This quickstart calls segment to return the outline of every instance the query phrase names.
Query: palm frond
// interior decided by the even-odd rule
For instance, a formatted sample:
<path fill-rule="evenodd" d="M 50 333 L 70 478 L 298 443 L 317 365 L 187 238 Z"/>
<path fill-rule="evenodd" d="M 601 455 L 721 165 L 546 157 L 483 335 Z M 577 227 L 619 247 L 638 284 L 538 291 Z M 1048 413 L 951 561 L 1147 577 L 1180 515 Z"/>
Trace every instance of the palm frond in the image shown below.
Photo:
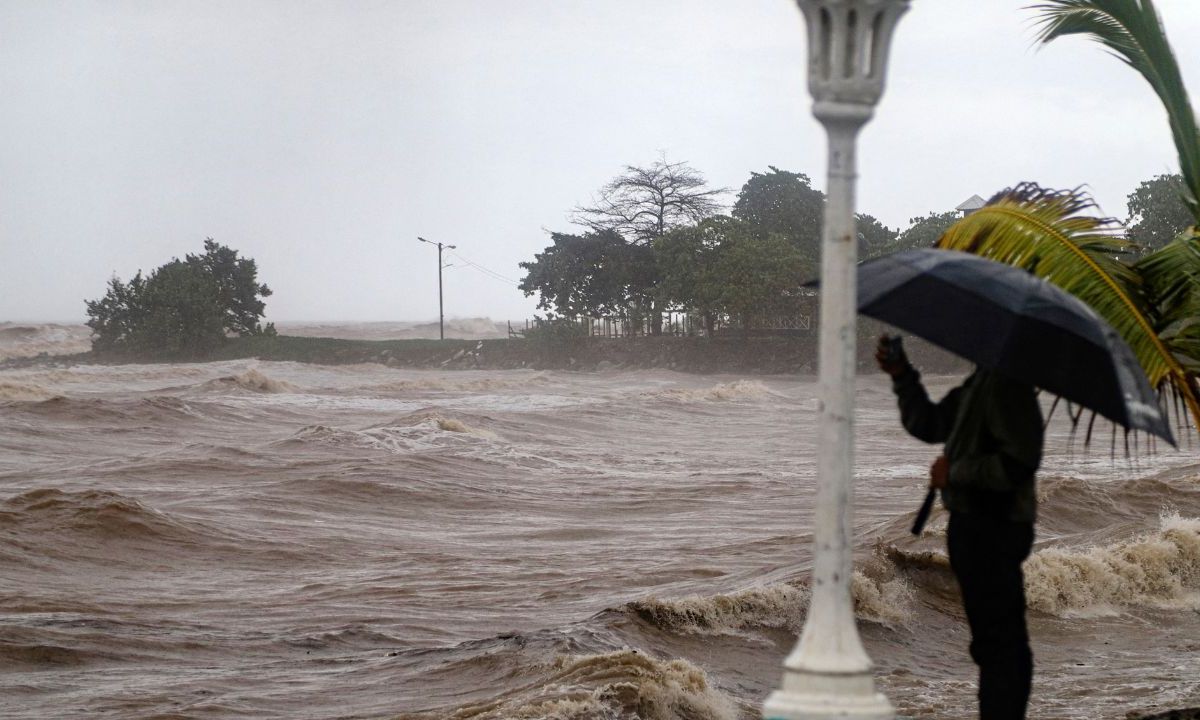
<path fill-rule="evenodd" d="M 1189 230 L 1163 247 L 1139 259 L 1133 267 L 1143 279 L 1149 299 L 1155 304 L 1162 325 L 1188 317 L 1200 315 L 1200 237 Z"/>
<path fill-rule="evenodd" d="M 1117 222 L 1087 214 L 1096 206 L 1081 190 L 1051 191 L 1028 182 L 996 194 L 985 207 L 954 223 L 938 241 L 938 247 L 970 252 L 1029 271 L 1057 285 L 1090 305 L 1122 335 L 1133 351 L 1154 388 L 1175 393 L 1185 400 L 1196 424 L 1200 428 L 1200 398 L 1193 371 L 1187 370 L 1160 337 L 1155 322 L 1155 309 L 1148 300 L 1141 276 L 1134 268 L 1116 259 L 1130 250 L 1130 244 L 1119 235 Z"/>
<path fill-rule="evenodd" d="M 1046 0 L 1031 7 L 1038 12 L 1038 42 L 1047 43 L 1065 35 L 1084 35 L 1102 44 L 1109 52 L 1141 74 L 1149 83 L 1165 106 L 1176 146 L 1185 183 L 1183 199 L 1196 221 L 1200 223 L 1200 140 L 1193 110 L 1179 68 L 1152 0 Z"/>
<path fill-rule="evenodd" d="M 1156 328 L 1161 338 L 1183 365 L 1200 372 L 1200 238 L 1190 231 L 1181 235 L 1169 244 L 1139 260 L 1133 267 L 1143 279 L 1147 296 L 1155 310 Z"/>

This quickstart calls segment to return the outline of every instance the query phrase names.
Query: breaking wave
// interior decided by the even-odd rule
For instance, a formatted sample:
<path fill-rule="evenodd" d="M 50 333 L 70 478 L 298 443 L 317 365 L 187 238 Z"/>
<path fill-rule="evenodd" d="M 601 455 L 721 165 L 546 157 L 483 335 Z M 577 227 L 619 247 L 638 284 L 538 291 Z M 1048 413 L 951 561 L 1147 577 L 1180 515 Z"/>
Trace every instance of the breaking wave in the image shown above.
<path fill-rule="evenodd" d="M 1200 609 L 1200 518 L 1185 518 L 1173 513 L 1161 516 L 1159 531 L 1120 542 L 1081 550 L 1049 548 L 1034 553 L 1024 566 L 1027 597 L 1031 608 L 1055 615 L 1111 614 L 1120 606 L 1137 606 Z"/>
<path fill-rule="evenodd" d="M 950 563 L 948 555 L 944 551 L 936 550 L 905 550 L 889 545 L 885 550 L 887 557 L 900 568 L 929 569 L 929 570 L 950 571 Z"/>
<path fill-rule="evenodd" d="M 291 392 L 295 391 L 295 386 L 287 382 L 269 377 L 257 370 L 252 368 L 243 373 L 233 377 L 233 381 L 239 386 L 251 390 L 268 393 L 278 393 Z"/>
<path fill-rule="evenodd" d="M 423 411 L 396 420 L 384 425 L 358 430 L 337 428 L 323 425 L 313 425 L 305 427 L 295 433 L 290 442 L 317 443 L 335 446 L 383 450 L 398 454 L 431 450 L 443 447 L 498 440 L 498 436 L 491 431 L 474 426 L 454 417 L 447 417 L 433 411 Z"/>
<path fill-rule="evenodd" d="M 6 322 L 0 322 L 0 360 L 12 358 L 35 356 L 43 353 L 52 354 L 63 354 L 84 352 L 90 349 L 91 329 L 83 325 L 40 324 L 36 325 L 18 325 Z"/>
<path fill-rule="evenodd" d="M 587 720 L 595 718 L 618 720 L 734 720 L 739 717 L 739 705 L 712 684 L 702 669 L 682 659 L 657 660 L 635 650 L 626 649 L 603 654 L 559 656 L 548 667 L 549 676 L 535 685 L 505 695 L 497 699 L 464 707 L 437 716 L 461 720 L 498 720 L 512 718 L 531 720 Z"/>
<path fill-rule="evenodd" d="M 238 387 L 260 393 L 287 393 L 294 392 L 298 389 L 290 383 L 272 378 L 256 369 L 252 368 L 237 375 L 224 377 L 204 383 L 202 387 L 210 389 L 218 389 L 234 387 Z"/>
<path fill-rule="evenodd" d="M 759 588 L 752 588 L 733 593 L 704 596 L 697 595 L 671 600 L 652 597 L 627 603 L 623 609 L 640 617 L 656 627 L 667 631 L 700 634 L 734 634 L 742 631 L 763 628 L 777 628 L 797 632 L 801 630 L 811 595 L 808 586 L 797 583 L 781 583 Z"/>
<path fill-rule="evenodd" d="M 41 386 L 30 383 L 10 382 L 0 382 L 0 401 L 27 402 L 34 402 L 48 400 L 56 395 Z"/>
<path fill-rule="evenodd" d="M 914 596 L 913 590 L 905 578 L 899 575 L 883 578 L 874 578 L 861 571 L 854 571 L 851 587 L 851 594 L 856 614 L 859 618 L 889 625 L 901 624 L 910 619 L 912 603 Z"/>
<path fill-rule="evenodd" d="M 697 595 L 671 600 L 651 598 L 630 602 L 624 606 L 625 611 L 635 614 L 660 629 L 676 632 L 699 634 L 731 634 L 760 629 L 784 629 L 797 634 L 802 630 L 811 596 L 809 587 L 802 582 L 792 581 L 725 594 L 706 596 Z M 855 571 L 852 581 L 851 590 L 855 613 L 861 619 L 887 624 L 897 624 L 906 621 L 909 617 L 913 593 L 905 578 L 895 574 L 885 577 L 872 577 L 862 571 Z"/>
<path fill-rule="evenodd" d="M 744 379 L 728 383 L 720 383 L 709 388 L 699 389 L 692 389 L 674 388 L 657 391 L 651 394 L 652 397 L 681 402 L 756 400 L 764 398 L 771 394 L 769 390 L 761 381 Z"/>
<path fill-rule="evenodd" d="M 480 428 L 479 425 L 489 420 L 482 416 L 470 416 L 471 425 L 458 418 L 445 416 L 439 410 L 427 409 L 411 413 L 379 426 L 372 429 L 397 430 L 408 428 L 425 430 L 435 428 L 442 431 L 467 434 L 490 439 L 496 439 L 496 434 L 486 429 Z"/>
<path fill-rule="evenodd" d="M 458 420 L 451 418 L 440 418 L 436 420 L 438 428 L 445 431 L 472 434 L 477 434 L 482 435 L 483 433 L 468 426 L 464 423 Z"/>

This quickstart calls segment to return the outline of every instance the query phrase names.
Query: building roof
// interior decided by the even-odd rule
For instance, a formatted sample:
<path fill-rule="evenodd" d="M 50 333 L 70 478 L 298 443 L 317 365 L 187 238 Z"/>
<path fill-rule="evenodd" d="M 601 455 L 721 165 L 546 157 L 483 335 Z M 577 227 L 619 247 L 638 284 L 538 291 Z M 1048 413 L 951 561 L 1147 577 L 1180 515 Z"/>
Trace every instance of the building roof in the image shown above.
<path fill-rule="evenodd" d="M 983 208 L 986 204 L 984 200 L 977 194 L 973 195 L 955 208 L 957 210 L 967 212 L 974 211 Z"/>

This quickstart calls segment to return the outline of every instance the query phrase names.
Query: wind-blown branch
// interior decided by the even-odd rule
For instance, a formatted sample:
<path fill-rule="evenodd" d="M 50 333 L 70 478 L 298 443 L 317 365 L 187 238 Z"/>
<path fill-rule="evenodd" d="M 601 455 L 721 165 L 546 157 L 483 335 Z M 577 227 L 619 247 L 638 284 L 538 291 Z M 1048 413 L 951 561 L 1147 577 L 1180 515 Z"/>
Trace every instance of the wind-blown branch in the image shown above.
<path fill-rule="evenodd" d="M 1200 223 L 1200 140 L 1193 109 L 1176 60 L 1152 0 L 1046 0 L 1031 7 L 1039 13 L 1039 42 L 1048 43 L 1065 35 L 1084 35 L 1101 44 L 1112 54 L 1135 70 L 1147 80 L 1165 106 L 1179 157 L 1184 182 L 1183 199 L 1196 222 Z"/>

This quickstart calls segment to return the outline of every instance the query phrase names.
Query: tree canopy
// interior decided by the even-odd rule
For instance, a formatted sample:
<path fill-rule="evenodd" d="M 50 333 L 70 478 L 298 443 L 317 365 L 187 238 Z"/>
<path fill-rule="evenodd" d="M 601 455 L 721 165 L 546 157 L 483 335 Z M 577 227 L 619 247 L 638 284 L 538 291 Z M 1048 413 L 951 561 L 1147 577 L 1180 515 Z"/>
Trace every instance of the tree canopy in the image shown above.
<path fill-rule="evenodd" d="M 825 199 L 805 174 L 769 166 L 766 172 L 753 172 L 738 193 L 730 215 L 715 214 L 715 192 L 706 188 L 701 174 L 682 163 L 672 164 L 662 160 L 647 168 L 630 167 L 601 191 L 607 209 L 577 207 L 569 216 L 589 229 L 582 234 L 550 232 L 551 245 L 520 266 L 527 272 L 519 287 L 527 296 L 538 295 L 538 308 L 565 316 L 649 317 L 653 332 L 665 309 L 699 314 L 710 334 L 719 322 L 746 325 L 753 320 L 793 315 L 807 304 L 800 285 L 819 276 L 820 248 Z M 916 246 L 932 246 L 959 215 L 953 211 L 914 218 L 910 227 L 900 234 L 865 212 L 856 216 L 861 256 L 867 258 Z M 701 200 L 686 212 L 657 200 L 696 190 Z M 657 192 L 665 179 L 678 184 L 678 190 Z"/>
<path fill-rule="evenodd" d="M 210 238 L 205 241 L 203 254 L 186 256 L 184 260 L 173 259 L 144 277 L 140 269 L 127 284 L 114 275 L 103 298 L 86 301 L 89 327 L 93 330 L 93 351 L 118 352 L 150 357 L 200 357 L 222 344 L 229 333 L 243 335 L 274 334 L 274 326 L 259 324 L 266 307 L 261 298 L 271 295 L 270 288 L 257 282 L 257 266 L 253 259 L 238 257 L 237 251 L 217 243 Z"/>
<path fill-rule="evenodd" d="M 613 231 L 633 243 L 647 244 L 672 229 L 697 222 L 716 213 L 721 209 L 720 196 L 726 192 L 726 188 L 710 188 L 701 173 L 684 162 L 668 162 L 664 156 L 647 167 L 627 165 L 622 173 L 602 187 L 591 205 L 576 207 L 570 216 L 573 222 L 594 232 Z"/>
<path fill-rule="evenodd" d="M 650 317 L 652 329 L 664 310 L 696 313 L 711 334 L 718 323 L 748 325 L 757 320 L 793 316 L 807 305 L 801 284 L 818 276 L 824 195 L 812 187 L 807 175 L 770 166 L 767 172 L 753 172 L 738 194 L 730 215 L 709 214 L 692 223 L 677 217 L 666 231 L 656 235 L 625 235 L 614 226 L 576 234 L 551 232 L 551 245 L 520 266 L 528 272 L 519 287 L 528 295 L 539 295 L 539 308 L 567 316 Z M 1101 278 L 1079 279 L 1084 266 L 1098 266 L 1117 278 L 1111 281 L 1127 288 L 1157 338 L 1131 339 L 1131 345 L 1160 344 L 1170 366 L 1180 370 L 1195 357 L 1200 368 L 1200 281 L 1200 249 L 1194 243 L 1171 253 L 1157 254 L 1132 266 L 1113 259 L 1129 247 L 1108 221 L 1082 217 L 1091 202 L 1076 193 L 1058 194 L 1027 184 L 997 196 L 990 206 L 962 219 L 955 209 L 912 218 L 908 227 L 899 233 L 865 212 L 855 217 L 863 259 L 917 247 L 944 246 L 990 254 L 1016 262 L 1035 262 L 1034 272 L 1051 274 L 1083 297 L 1093 283 L 1112 284 Z M 1143 184 L 1133 196 L 1182 204 L 1170 175 Z M 1131 211 L 1145 212 L 1148 222 L 1159 219 L 1157 209 L 1131 202 Z M 1170 221 L 1171 232 L 1192 225 L 1185 217 Z M 1132 328 L 1139 320 L 1109 318 L 1119 327 Z M 1076 268 L 1071 260 L 1097 256 Z M 1135 273 L 1139 279 L 1124 281 L 1121 273 Z M 1081 245 L 1082 251 L 1062 251 L 1073 243 Z M 1080 228 L 1100 228 L 1093 237 Z M 1197 264 L 1195 271 L 1170 271 Z"/>
<path fill-rule="evenodd" d="M 783 170 L 769 165 L 769 171 L 764 173 L 754 172 L 740 190 L 732 210 L 732 216 L 747 223 L 762 235 L 773 233 L 780 235 L 798 249 L 809 264 L 815 267 L 819 261 L 825 198 L 823 193 L 813 188 L 808 175 Z"/>
<path fill-rule="evenodd" d="M 758 233 L 745 223 L 734 221 L 729 224 L 714 273 L 721 279 L 718 301 L 720 309 L 729 316 L 739 318 L 743 331 L 748 331 L 754 320 L 795 314 L 800 296 L 800 286 L 808 267 L 808 257 L 784 235 L 777 233 Z"/>
<path fill-rule="evenodd" d="M 951 210 L 938 213 L 931 212 L 925 216 L 910 219 L 910 226 L 897 237 L 898 244 L 905 249 L 935 246 L 940 238 L 948 228 L 961 218 L 957 211 Z"/>
<path fill-rule="evenodd" d="M 1157 249 L 1165 246 L 1186 230 L 1194 225 L 1196 221 L 1183 198 L 1185 190 L 1182 176 L 1178 174 L 1163 174 L 1143 182 L 1127 197 L 1128 213 L 1126 224 L 1128 239 L 1145 249 Z"/>
<path fill-rule="evenodd" d="M 708 333 L 713 331 L 717 314 L 721 312 L 722 278 L 719 263 L 721 250 L 726 241 L 729 224 L 737 222 L 726 216 L 717 216 L 703 221 L 696 225 L 676 229 L 655 240 L 653 248 L 663 274 L 657 289 L 659 297 L 665 307 L 684 310 L 695 310 L 703 319 Z"/>
<path fill-rule="evenodd" d="M 632 305 L 643 301 L 657 280 L 654 254 L 650 247 L 630 244 L 615 230 L 603 230 L 579 235 L 551 232 L 552 244 L 536 255 L 533 261 L 519 263 L 528 272 L 518 287 L 528 296 L 538 293 L 538 307 L 569 316 L 622 314 Z"/>
<path fill-rule="evenodd" d="M 859 239 L 859 255 L 861 260 L 882 255 L 895 250 L 899 233 L 892 229 L 882 224 L 879 220 L 868 214 L 860 213 L 856 215 L 856 229 Z"/>

